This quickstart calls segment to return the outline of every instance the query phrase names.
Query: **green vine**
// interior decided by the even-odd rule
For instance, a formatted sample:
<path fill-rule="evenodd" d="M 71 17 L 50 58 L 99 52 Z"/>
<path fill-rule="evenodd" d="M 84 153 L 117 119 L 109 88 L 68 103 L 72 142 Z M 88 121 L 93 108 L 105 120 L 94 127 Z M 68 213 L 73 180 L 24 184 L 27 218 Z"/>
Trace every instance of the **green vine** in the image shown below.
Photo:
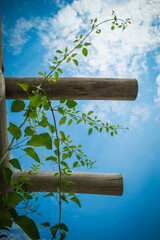
<path fill-rule="evenodd" d="M 95 116 L 93 111 L 89 111 L 87 114 L 81 113 L 76 109 L 77 103 L 73 100 L 67 100 L 65 96 L 61 98 L 59 105 L 55 106 L 50 100 L 46 93 L 43 89 L 43 85 L 46 80 L 56 82 L 63 71 L 59 66 L 64 62 L 68 63 L 72 61 L 78 67 L 77 55 L 78 56 L 77 50 L 81 49 L 81 52 L 84 57 L 88 57 L 88 47 L 92 44 L 84 40 L 94 31 L 98 34 L 102 33 L 100 27 L 103 23 L 111 22 L 111 30 L 115 30 L 115 27 L 125 29 L 130 21 L 130 19 L 118 19 L 113 11 L 113 18 L 101 22 L 97 24 L 97 18 L 91 21 L 91 29 L 85 37 L 81 35 L 72 42 L 76 45 L 69 53 L 67 47 L 63 50 L 57 50 L 56 53 L 62 58 L 55 56 L 49 73 L 38 72 L 43 78 L 39 86 L 35 86 L 35 90 L 29 95 L 27 83 L 17 84 L 28 94 L 29 100 L 29 104 L 25 107 L 25 102 L 17 99 L 12 102 L 11 112 L 23 112 L 24 120 L 19 127 L 13 123 L 9 123 L 8 131 L 13 137 L 9 146 L 4 155 L 0 160 L 0 166 L 9 152 L 19 148 L 24 155 L 28 156 L 37 162 L 31 165 L 31 170 L 27 171 L 17 179 L 12 177 L 13 171 L 9 168 L 3 166 L 3 171 L 4 177 L 10 189 L 4 197 L 1 191 L 0 207 L 1 208 L 0 219 L 0 229 L 5 232 L 9 232 L 12 227 L 13 222 L 17 224 L 31 239 L 40 239 L 40 235 L 37 227 L 34 221 L 26 215 L 30 212 L 35 213 L 38 208 L 33 209 L 29 203 L 33 200 L 38 200 L 38 194 L 25 192 L 25 184 L 32 184 L 30 177 L 34 172 L 38 171 L 41 165 L 45 165 L 45 161 L 50 163 L 51 167 L 54 165 L 58 171 L 54 175 L 59 177 L 60 186 L 57 189 L 57 193 L 48 193 L 43 197 L 55 197 L 59 204 L 59 218 L 56 225 L 52 225 L 48 222 L 41 223 L 41 225 L 50 229 L 53 240 L 59 236 L 61 240 L 65 239 L 68 228 L 65 223 L 61 223 L 62 209 L 62 203 L 72 201 L 81 207 L 80 201 L 75 193 L 71 191 L 67 192 L 68 186 L 75 183 L 66 178 L 71 175 L 74 168 L 84 166 L 92 168 L 94 164 L 82 150 L 82 144 L 76 146 L 65 132 L 61 130 L 62 125 L 70 126 L 74 121 L 77 125 L 83 123 L 89 126 L 88 135 L 92 134 L 93 130 L 100 132 L 105 131 L 112 136 L 117 134 L 117 130 L 124 128 L 121 126 L 112 126 L 107 123 L 104 123 Z M 48 156 L 43 156 L 43 163 L 36 151 L 39 146 L 53 152 Z M 19 160 L 15 158 L 8 161 L 12 166 L 22 172 L 22 169 Z M 24 215 L 18 215 L 19 203 L 23 203 Z M 52 117 L 51 123 L 46 116 L 49 111 Z M 76 161 L 66 161 L 74 156 L 76 157 Z M 2 233 L 0 237 L 8 236 L 8 234 Z M 56 117 L 58 113 L 59 118 Z M 49 130 L 43 130 L 47 128 Z"/>

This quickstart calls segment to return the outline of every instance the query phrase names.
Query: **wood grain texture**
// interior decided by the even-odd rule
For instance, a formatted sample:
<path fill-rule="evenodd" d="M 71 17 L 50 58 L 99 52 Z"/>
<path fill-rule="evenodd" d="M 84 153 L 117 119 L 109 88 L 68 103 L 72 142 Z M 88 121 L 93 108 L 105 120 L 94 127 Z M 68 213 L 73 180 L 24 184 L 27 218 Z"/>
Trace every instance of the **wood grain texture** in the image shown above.
<path fill-rule="evenodd" d="M 68 188 L 67 192 L 72 191 L 76 193 L 96 194 L 107 195 L 112 195 L 121 196 L 123 193 L 123 179 L 121 174 L 103 173 L 94 173 L 76 172 L 72 172 L 71 176 L 67 177 L 67 179 L 72 181 L 76 184 L 73 184 L 69 185 L 69 190 Z M 25 185 L 23 186 L 25 190 L 25 191 L 34 192 L 56 192 L 59 185 L 60 184 L 59 177 L 53 175 L 57 172 L 53 171 L 37 171 L 30 176 L 30 180 L 32 181 L 33 185 Z M 22 176 L 27 172 L 25 171 L 22 172 L 18 171 L 13 171 L 13 178 L 19 179 L 18 178 L 18 176 Z M 63 191 L 64 189 L 64 184 L 63 186 Z"/>
<path fill-rule="evenodd" d="M 102 78 L 59 78 L 56 83 L 48 81 L 44 82 L 43 88 L 47 94 L 50 99 L 55 100 L 60 99 L 65 95 L 68 99 L 81 100 L 130 100 L 132 101 L 136 99 L 138 92 L 138 84 L 136 79 L 124 79 Z M 29 86 L 29 93 L 31 94 L 33 90 L 37 89 L 33 86 L 38 86 L 42 80 L 42 78 L 22 77 L 5 77 L 6 87 L 6 99 L 27 99 L 28 97 L 26 93 L 15 83 L 27 83 Z"/>
<path fill-rule="evenodd" d="M 2 41 L 1 22 L 0 23 L 0 160 L 2 156 L 3 156 L 7 149 L 9 145 L 8 135 L 7 128 L 7 115 L 6 107 L 5 88 L 5 82 L 4 77 L 3 58 Z M 2 194 L 4 197 L 7 191 L 7 187 L 8 187 L 5 181 L 2 170 L 3 167 L 10 167 L 10 165 L 8 162 L 8 161 L 10 158 L 10 154 L 8 154 L 1 165 L 0 166 L 0 187 L 2 190 Z"/>

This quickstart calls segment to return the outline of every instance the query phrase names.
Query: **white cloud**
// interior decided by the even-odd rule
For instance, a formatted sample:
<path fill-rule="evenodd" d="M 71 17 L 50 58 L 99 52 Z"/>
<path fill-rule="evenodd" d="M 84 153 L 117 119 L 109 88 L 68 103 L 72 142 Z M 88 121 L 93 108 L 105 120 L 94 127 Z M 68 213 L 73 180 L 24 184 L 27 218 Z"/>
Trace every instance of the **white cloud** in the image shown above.
<path fill-rule="evenodd" d="M 92 110 L 93 110 L 95 115 L 104 122 L 108 122 L 110 124 L 115 124 L 115 120 L 115 118 L 117 122 L 116 123 L 119 124 L 118 122 L 118 118 L 121 118 L 125 111 L 126 105 L 127 104 L 123 102 L 111 101 L 99 101 L 95 100 L 97 101 L 92 101 L 86 102 L 86 103 L 82 105 L 82 112 L 87 113 Z"/>
<path fill-rule="evenodd" d="M 92 47 L 89 47 L 89 55 L 87 59 L 83 58 L 83 62 L 81 63 L 78 72 L 84 74 L 88 72 L 93 75 L 102 76 L 113 76 L 125 77 L 132 76 L 137 77 L 142 71 L 146 71 L 146 56 L 148 52 L 156 49 L 159 45 L 160 31 L 158 31 L 159 10 L 159 1 L 145 1 L 147 0 L 136 1 L 132 0 L 124 3 L 115 1 L 112 2 L 103 0 L 75 0 L 71 5 L 67 4 L 53 17 L 41 19 L 40 18 L 27 20 L 20 18 L 17 22 L 14 30 L 11 35 L 10 46 L 14 49 L 14 53 L 19 53 L 23 46 L 28 41 L 29 37 L 26 33 L 33 28 L 35 28 L 41 40 L 42 45 L 47 49 L 48 53 L 45 55 L 44 60 L 47 64 L 52 59 L 56 49 L 61 48 L 63 49 L 66 45 L 70 45 L 75 35 L 84 29 L 85 30 L 90 28 L 90 23 L 91 18 L 97 17 L 100 21 L 111 17 L 112 7 L 116 11 L 117 15 L 122 18 L 127 17 L 133 17 L 132 24 L 122 34 L 121 30 L 110 32 L 110 24 L 102 25 L 103 33 L 99 36 L 93 34 L 88 38 L 92 43 Z M 74 76 L 76 71 L 70 66 L 70 70 Z"/>
<path fill-rule="evenodd" d="M 135 105 L 124 102 L 114 101 L 89 101 L 82 105 L 82 112 L 87 113 L 92 110 L 93 110 L 95 115 L 104 122 L 108 122 L 110 124 L 122 125 L 126 127 L 129 127 L 129 129 L 134 129 L 138 124 L 146 122 L 150 117 L 151 115 L 151 106 L 146 104 L 143 104 Z"/>
<path fill-rule="evenodd" d="M 70 4 L 64 4 L 58 14 L 51 17 L 46 17 L 42 19 L 40 17 L 28 19 L 21 18 L 18 20 L 12 33 L 10 31 L 10 39 L 9 44 L 15 53 L 19 53 L 25 44 L 30 39 L 29 31 L 34 29 L 38 35 L 42 45 L 47 51 L 44 57 L 44 63 L 49 64 L 52 60 L 57 49 L 63 49 L 68 45 L 70 51 L 73 46 L 73 42 L 75 34 L 80 34 L 84 30 L 87 32 L 90 27 L 90 19 L 97 17 L 100 22 L 111 17 L 112 9 L 114 9 L 119 18 L 132 17 L 132 24 L 123 32 L 120 30 L 110 31 L 110 23 L 102 25 L 102 34 L 98 35 L 94 33 L 90 35 L 87 41 L 92 43 L 92 45 L 88 47 L 89 53 L 88 57 L 78 56 L 79 64 L 79 68 L 77 68 L 71 64 L 64 65 L 64 71 L 69 76 L 110 77 L 137 78 L 142 81 L 142 74 L 147 73 L 147 54 L 151 51 L 156 51 L 155 59 L 158 65 L 160 62 L 159 54 L 157 50 L 160 45 L 159 38 L 160 40 L 159 21 L 160 21 L 159 6 L 160 0 L 151 1 L 145 0 L 138 1 L 133 0 L 129 1 L 116 1 L 94 0 L 75 0 Z M 107 114 L 107 118 L 111 110 L 117 115 L 120 109 L 126 105 L 122 103 L 101 103 L 101 108 L 98 102 L 97 103 L 93 102 L 94 107 L 99 109 L 102 120 Z M 131 122 L 137 121 L 136 119 L 143 113 L 146 118 L 142 117 L 145 121 L 149 115 L 149 110 L 142 106 L 138 111 L 137 107 L 132 113 L 132 118 Z M 157 82 L 157 96 L 153 99 L 157 105 L 160 105 L 160 86 Z M 57 5 L 64 2 L 57 1 Z M 105 111 L 101 111 L 102 106 Z M 113 119 L 110 116 L 110 121 Z M 117 110 L 115 110 L 118 105 Z"/>
<path fill-rule="evenodd" d="M 155 97 L 154 96 L 154 100 L 158 107 L 160 107 L 160 74 L 159 74 L 156 79 L 157 89 L 157 93 Z"/>
<path fill-rule="evenodd" d="M 21 51 L 25 43 L 29 40 L 30 36 L 29 33 L 27 36 L 27 32 L 29 32 L 34 26 L 33 20 L 29 20 L 28 22 L 25 18 L 19 18 L 16 23 L 15 28 L 10 30 L 9 33 L 10 38 L 9 41 L 9 48 L 10 46 L 13 50 L 13 54 L 19 54 Z"/>
<path fill-rule="evenodd" d="M 132 127 L 136 127 L 137 126 L 139 122 L 143 122 L 143 123 L 147 121 L 149 118 L 151 114 L 151 107 L 145 104 L 141 104 L 143 105 L 136 105 L 132 110 L 131 116 L 130 119 L 130 124 Z"/>

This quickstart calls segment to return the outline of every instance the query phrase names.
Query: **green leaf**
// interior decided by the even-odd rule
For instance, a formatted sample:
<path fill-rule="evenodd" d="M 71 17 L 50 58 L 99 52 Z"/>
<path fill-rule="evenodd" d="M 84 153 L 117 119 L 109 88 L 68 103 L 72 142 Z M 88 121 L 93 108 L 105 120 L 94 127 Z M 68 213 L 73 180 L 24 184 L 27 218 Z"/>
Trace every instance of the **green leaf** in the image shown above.
<path fill-rule="evenodd" d="M 45 146 L 45 141 L 44 140 L 40 135 L 34 134 L 31 138 L 27 143 L 27 145 L 38 147 Z"/>
<path fill-rule="evenodd" d="M 3 170 L 4 177 L 8 185 L 10 184 L 12 174 L 12 170 L 8 168 L 4 167 L 2 168 Z"/>
<path fill-rule="evenodd" d="M 64 53 L 60 50 L 55 51 L 60 54 Z"/>
<path fill-rule="evenodd" d="M 50 124 L 49 123 L 47 119 L 47 117 L 43 116 L 42 115 L 42 120 L 40 121 L 39 126 L 41 126 L 45 128 L 46 127 Z"/>
<path fill-rule="evenodd" d="M 60 103 L 65 103 L 66 99 L 66 96 L 64 96 L 60 99 Z"/>
<path fill-rule="evenodd" d="M 66 116 L 64 116 L 60 119 L 59 124 L 60 125 L 61 125 L 65 123 L 66 121 Z"/>
<path fill-rule="evenodd" d="M 19 85 L 23 90 L 27 92 L 28 90 L 28 84 L 24 83 L 24 84 L 17 83 L 17 85 Z"/>
<path fill-rule="evenodd" d="M 103 128 L 102 126 L 99 130 L 99 132 L 102 132 Z"/>
<path fill-rule="evenodd" d="M 115 14 L 114 19 L 116 22 L 117 20 L 117 18 Z"/>
<path fill-rule="evenodd" d="M 62 140 L 65 140 L 65 135 L 63 131 L 60 131 L 60 133 Z"/>
<path fill-rule="evenodd" d="M 66 237 L 66 233 L 64 232 L 60 232 L 60 240 L 64 240 Z"/>
<path fill-rule="evenodd" d="M 5 226 L 6 229 L 3 230 L 6 230 L 11 231 L 9 230 L 8 229 L 7 227 L 11 228 L 12 226 L 12 220 L 10 218 L 12 217 L 9 216 L 9 212 L 4 212 L 0 211 L 0 224 L 1 228 L 3 226 Z M 8 238 L 3 238 L 6 239 Z"/>
<path fill-rule="evenodd" d="M 67 100 L 66 105 L 68 108 L 73 108 L 78 104 L 73 100 Z"/>
<path fill-rule="evenodd" d="M 35 133 L 27 143 L 27 145 L 38 147 L 44 146 L 48 149 L 52 149 L 52 139 L 48 133 L 43 133 L 38 135 L 36 134 Z"/>
<path fill-rule="evenodd" d="M 60 144 L 60 140 L 57 138 L 55 139 L 54 140 L 54 144 L 57 149 L 58 149 Z"/>
<path fill-rule="evenodd" d="M 40 224 L 45 227 L 50 227 L 50 223 L 49 222 L 45 222 Z"/>
<path fill-rule="evenodd" d="M 61 231 L 62 229 L 63 231 L 68 232 L 68 228 L 67 227 L 64 223 L 60 223 L 58 227 Z"/>
<path fill-rule="evenodd" d="M 73 166 L 74 168 L 79 166 L 78 161 L 77 161 L 73 163 Z"/>
<path fill-rule="evenodd" d="M 62 74 L 64 72 L 59 68 L 57 68 L 57 71 Z"/>
<path fill-rule="evenodd" d="M 95 111 L 90 111 L 89 110 L 88 115 L 90 115 Z"/>
<path fill-rule="evenodd" d="M 115 26 L 113 24 L 111 27 L 111 30 L 114 30 L 115 28 Z"/>
<path fill-rule="evenodd" d="M 59 76 L 58 72 L 55 72 L 54 75 L 55 80 L 57 81 Z"/>
<path fill-rule="evenodd" d="M 77 197 L 73 197 L 69 200 L 71 200 L 76 203 L 80 208 L 81 206 L 79 199 Z"/>
<path fill-rule="evenodd" d="M 78 54 L 76 53 L 71 55 L 72 58 L 76 56 Z"/>
<path fill-rule="evenodd" d="M 113 134 L 115 133 L 111 132 L 111 136 L 115 135 Z"/>
<path fill-rule="evenodd" d="M 75 196 L 75 195 L 71 190 L 68 195 L 69 196 Z"/>
<path fill-rule="evenodd" d="M 51 124 L 49 124 L 49 129 L 51 133 L 54 133 L 55 131 L 55 127 Z"/>
<path fill-rule="evenodd" d="M 28 155 L 36 161 L 40 163 L 40 160 L 38 155 L 33 148 L 29 147 L 24 149 L 23 149 L 26 153 Z"/>
<path fill-rule="evenodd" d="M 79 119 L 77 122 L 78 125 L 81 121 L 82 123 L 82 119 Z"/>
<path fill-rule="evenodd" d="M 85 48 L 82 49 L 82 53 L 86 58 L 88 54 L 88 50 Z"/>
<path fill-rule="evenodd" d="M 61 199 L 67 203 L 68 203 L 68 201 L 64 193 L 62 196 L 61 194 Z"/>
<path fill-rule="evenodd" d="M 12 137 L 14 137 L 18 140 L 22 135 L 21 129 L 19 127 L 12 123 L 9 123 L 8 131 L 14 136 Z"/>
<path fill-rule="evenodd" d="M 53 196 L 55 195 L 51 192 L 47 194 L 43 197 L 45 197 Z"/>
<path fill-rule="evenodd" d="M 9 206 L 15 206 L 19 204 L 20 202 L 24 200 L 24 197 L 19 194 L 20 193 L 14 192 L 8 192 L 6 198 L 6 204 Z"/>
<path fill-rule="evenodd" d="M 50 135 L 48 134 L 50 133 L 43 133 L 39 135 L 44 139 L 45 145 L 46 148 L 51 150 L 52 148 L 52 139 Z"/>
<path fill-rule="evenodd" d="M 38 107 L 40 105 L 41 101 L 41 95 L 40 94 L 36 94 L 34 95 L 30 97 L 29 96 L 30 102 L 30 106 L 33 107 Z"/>
<path fill-rule="evenodd" d="M 24 131 L 26 136 L 32 136 L 34 134 L 34 130 L 29 126 L 27 126 Z"/>
<path fill-rule="evenodd" d="M 88 42 L 84 43 L 84 46 L 88 46 L 92 44 L 90 43 L 86 43 Z"/>
<path fill-rule="evenodd" d="M 16 99 L 16 100 L 12 102 L 11 108 L 11 112 L 19 112 L 23 110 L 24 110 L 25 106 L 25 105 L 24 101 L 20 100 L 21 99 Z"/>
<path fill-rule="evenodd" d="M 67 63 L 69 63 L 71 60 L 71 58 L 69 57 L 66 62 Z"/>
<path fill-rule="evenodd" d="M 39 75 L 43 76 L 45 75 L 41 72 L 38 72 Z"/>
<path fill-rule="evenodd" d="M 54 176 L 58 176 L 60 174 L 58 172 L 54 174 Z"/>
<path fill-rule="evenodd" d="M 90 128 L 88 131 L 88 135 L 90 135 L 92 133 L 93 129 L 94 128 Z"/>
<path fill-rule="evenodd" d="M 53 156 L 50 156 L 46 158 L 46 161 L 50 160 L 56 162 L 57 162 L 57 158 Z"/>
<path fill-rule="evenodd" d="M 17 225 L 32 239 L 40 239 L 40 236 L 36 225 L 34 221 L 28 217 L 24 215 L 23 215 L 16 217 L 14 220 Z"/>
<path fill-rule="evenodd" d="M 18 160 L 16 159 L 11 159 L 9 162 L 13 167 L 22 171 L 21 167 Z"/>
<path fill-rule="evenodd" d="M 69 157 L 68 154 L 64 153 L 62 155 L 62 159 L 64 160 Z"/>
<path fill-rule="evenodd" d="M 75 59 L 73 59 L 74 64 L 77 66 L 78 66 L 78 61 Z"/>
<path fill-rule="evenodd" d="M 98 22 L 97 21 L 97 18 L 95 18 L 94 23 Z"/>
<path fill-rule="evenodd" d="M 51 66 L 51 67 L 48 68 L 52 70 L 54 71 L 56 68 L 55 66 Z"/>
<path fill-rule="evenodd" d="M 68 122 L 68 126 L 71 125 L 71 124 L 73 121 L 71 118 Z"/>
<path fill-rule="evenodd" d="M 63 161 L 60 162 L 64 167 L 69 169 L 69 167 L 67 163 Z"/>
<path fill-rule="evenodd" d="M 66 54 L 68 50 L 68 49 L 66 46 L 65 51 Z"/>
<path fill-rule="evenodd" d="M 82 48 L 82 45 L 80 44 L 75 48 Z"/>

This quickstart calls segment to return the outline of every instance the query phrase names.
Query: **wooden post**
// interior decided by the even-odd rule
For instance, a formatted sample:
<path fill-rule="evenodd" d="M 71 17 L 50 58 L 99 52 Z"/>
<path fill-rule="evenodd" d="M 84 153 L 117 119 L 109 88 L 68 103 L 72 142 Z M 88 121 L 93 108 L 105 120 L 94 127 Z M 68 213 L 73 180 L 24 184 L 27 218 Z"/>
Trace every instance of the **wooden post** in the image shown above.
<path fill-rule="evenodd" d="M 7 149 L 9 145 L 8 135 L 7 128 L 7 117 L 6 104 L 5 89 L 4 70 L 3 63 L 3 59 L 2 40 L 1 23 L 1 19 L 0 21 L 0 160 L 2 156 L 3 156 Z M 10 167 L 10 165 L 8 162 L 8 161 L 10 158 L 10 154 L 8 154 L 1 165 L 0 166 L 0 188 L 2 191 L 2 195 L 5 196 L 7 189 L 7 185 L 4 178 L 2 168 L 5 167 Z"/>
<path fill-rule="evenodd" d="M 67 188 L 67 192 L 72 191 L 76 193 L 98 194 L 105 195 L 112 195 L 121 196 L 123 193 L 123 179 L 121 174 L 103 173 L 99 173 L 77 172 L 72 172 L 71 176 L 67 176 L 69 177 L 65 178 L 72 181 L 76 184 L 70 184 L 68 190 Z M 25 185 L 23 186 L 25 191 L 32 192 L 57 192 L 57 188 L 59 187 L 60 183 L 59 176 L 55 176 L 53 175 L 57 172 L 53 171 L 37 171 L 31 175 L 29 179 L 30 179 L 33 184 L 34 185 Z M 19 172 L 21 171 L 13 171 L 13 178 L 18 179 L 19 176 L 24 176 L 27 171 Z M 65 191 L 64 188 L 64 182 L 63 185 L 63 191 Z"/>
<path fill-rule="evenodd" d="M 61 99 L 65 95 L 68 99 L 81 100 L 130 100 L 132 101 L 136 99 L 138 91 L 138 84 L 136 79 L 124 79 L 102 78 L 59 78 L 56 83 L 47 81 L 44 82 L 43 87 L 49 98 L 53 100 Z M 6 98 L 9 99 L 27 99 L 28 95 L 23 91 L 21 87 L 15 83 L 27 83 L 29 87 L 29 93 L 31 94 L 33 90 L 37 89 L 33 86 L 38 86 L 41 82 L 43 78 L 21 77 L 5 77 L 6 85 Z"/>

